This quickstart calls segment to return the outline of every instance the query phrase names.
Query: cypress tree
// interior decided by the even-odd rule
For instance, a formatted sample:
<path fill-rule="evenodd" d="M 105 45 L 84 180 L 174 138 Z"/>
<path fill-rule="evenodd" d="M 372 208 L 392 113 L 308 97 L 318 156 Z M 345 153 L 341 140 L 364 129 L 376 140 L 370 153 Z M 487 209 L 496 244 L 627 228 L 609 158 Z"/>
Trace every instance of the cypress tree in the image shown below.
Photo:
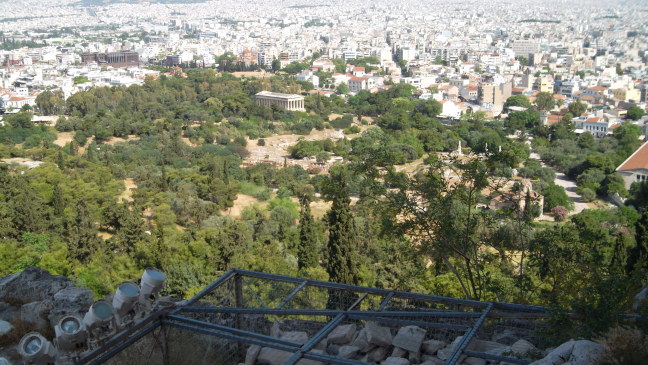
<path fill-rule="evenodd" d="M 635 223 L 635 231 L 636 245 L 632 248 L 628 254 L 628 258 L 626 268 L 626 272 L 631 273 L 636 269 L 640 268 L 641 266 L 648 267 L 648 209 L 643 211 L 643 213 L 640 219 Z"/>
<path fill-rule="evenodd" d="M 350 201 L 346 179 L 346 169 L 341 169 L 339 173 L 332 177 L 335 186 L 333 194 L 333 200 L 332 207 L 328 214 L 329 236 L 327 248 L 328 258 L 326 270 L 329 275 L 329 280 L 333 282 L 355 285 L 358 285 L 358 276 L 356 268 L 355 231 L 350 205 Z M 328 307 L 331 309 L 346 309 L 352 304 L 355 296 L 352 292 L 344 292 L 337 290 L 332 290 L 329 294 L 329 300 Z"/>
<path fill-rule="evenodd" d="M 65 169 L 65 159 L 62 151 L 60 150 L 59 149 L 57 156 L 57 165 L 59 169 L 64 171 Z"/>
<path fill-rule="evenodd" d="M 313 267 L 318 264 L 318 255 L 317 240 L 315 234 L 315 229 L 310 207 L 310 200 L 307 196 L 303 196 L 301 204 L 300 221 L 300 240 L 298 248 L 298 266 L 300 270 L 306 268 Z"/>
<path fill-rule="evenodd" d="M 61 189 L 59 183 L 55 183 L 53 190 L 52 204 L 54 215 L 57 217 L 62 217 L 64 213 L 65 204 L 64 203 L 63 194 Z"/>

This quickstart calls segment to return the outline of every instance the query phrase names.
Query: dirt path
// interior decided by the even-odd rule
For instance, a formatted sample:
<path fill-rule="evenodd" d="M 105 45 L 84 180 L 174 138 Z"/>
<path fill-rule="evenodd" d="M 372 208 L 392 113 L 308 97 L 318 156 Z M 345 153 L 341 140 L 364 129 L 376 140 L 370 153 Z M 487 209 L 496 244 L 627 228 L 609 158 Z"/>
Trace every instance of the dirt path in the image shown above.
<path fill-rule="evenodd" d="M 133 194 L 133 190 L 138 188 L 136 187 L 138 187 L 135 181 L 131 178 L 128 178 L 124 180 L 125 189 L 119 197 L 119 200 L 124 200 L 128 202 L 132 202 L 133 200 L 132 196 Z"/>
<path fill-rule="evenodd" d="M 552 168 L 555 173 L 556 177 L 554 181 L 555 184 L 561 186 L 565 189 L 567 196 L 573 201 L 574 205 L 574 209 L 568 213 L 571 215 L 577 214 L 581 212 L 586 209 L 591 209 L 587 202 L 585 202 L 581 196 L 576 193 L 577 184 L 573 181 L 568 178 L 565 174 L 556 170 Z M 530 155 L 530 157 L 539 161 L 543 167 L 547 167 L 551 168 L 541 161 L 540 157 L 537 153 L 533 152 Z"/>

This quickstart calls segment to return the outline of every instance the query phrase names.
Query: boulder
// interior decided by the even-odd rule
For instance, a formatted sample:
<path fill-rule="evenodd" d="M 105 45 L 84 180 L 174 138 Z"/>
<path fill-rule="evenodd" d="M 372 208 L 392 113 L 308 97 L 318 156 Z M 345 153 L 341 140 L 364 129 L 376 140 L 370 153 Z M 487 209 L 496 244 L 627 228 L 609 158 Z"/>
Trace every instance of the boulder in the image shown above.
<path fill-rule="evenodd" d="M 257 365 L 281 365 L 285 363 L 293 354 L 293 352 L 288 352 L 275 349 L 267 347 L 263 347 L 260 351 L 257 358 Z"/>
<path fill-rule="evenodd" d="M 360 352 L 367 352 L 370 350 L 371 346 L 368 341 L 367 338 L 366 331 L 363 327 L 358 333 L 356 337 L 352 342 L 352 345 L 360 348 Z"/>
<path fill-rule="evenodd" d="M 0 336 L 3 336 L 8 334 L 13 328 L 13 326 L 9 322 L 2 320 L 0 320 Z"/>
<path fill-rule="evenodd" d="M 392 351 L 391 357 L 405 357 L 405 356 L 407 353 L 407 351 L 395 345 Z"/>
<path fill-rule="evenodd" d="M 254 365 L 256 362 L 259 354 L 262 348 L 258 345 L 252 345 L 250 346 L 249 346 L 246 352 L 245 363 L 245 365 Z"/>
<path fill-rule="evenodd" d="M 553 350 L 544 358 L 536 361 L 531 364 L 533 365 L 553 365 L 562 364 L 569 360 L 576 341 L 571 340 L 562 344 Z"/>
<path fill-rule="evenodd" d="M 511 345 L 513 344 L 518 340 L 519 336 L 516 335 L 513 331 L 509 329 L 506 329 L 501 332 L 493 334 L 492 341 L 495 342 L 507 345 Z"/>
<path fill-rule="evenodd" d="M 441 341 L 433 340 L 427 340 L 429 341 L 424 341 L 422 344 L 422 351 L 427 354 L 432 355 L 436 354 L 437 351 L 442 348 L 446 346 L 445 342 Z"/>
<path fill-rule="evenodd" d="M 281 335 L 280 338 L 281 339 L 289 341 L 296 342 L 302 344 L 306 343 L 308 340 L 308 335 L 306 332 L 300 331 L 289 331 L 291 332 L 286 332 Z"/>
<path fill-rule="evenodd" d="M 340 344 L 349 344 L 353 339 L 356 332 L 356 324 L 349 324 L 347 325 L 340 325 L 335 328 L 327 337 L 329 343 Z"/>
<path fill-rule="evenodd" d="M 24 322 L 28 323 L 34 331 L 42 332 L 51 330 L 51 326 L 48 317 L 50 309 L 50 303 L 42 301 L 33 302 L 22 305 L 20 311 L 20 319 Z"/>
<path fill-rule="evenodd" d="M 338 354 L 337 356 L 348 359 L 355 357 L 358 353 L 360 349 L 358 347 L 354 346 L 344 345 L 339 348 Z"/>
<path fill-rule="evenodd" d="M 64 277 L 51 275 L 45 270 L 33 267 L 29 267 L 21 272 L 0 278 L 0 300 L 11 304 L 18 305 L 50 299 L 57 292 L 65 288 L 74 286 L 72 281 Z"/>
<path fill-rule="evenodd" d="M 419 352 L 409 352 L 408 355 L 408 359 L 409 359 L 411 364 L 420 364 L 421 362 L 421 353 Z"/>
<path fill-rule="evenodd" d="M 426 334 L 425 330 L 417 326 L 404 326 L 406 327 L 401 327 L 396 335 L 392 340 L 392 344 L 399 347 L 411 352 L 419 352 L 423 341 Z"/>
<path fill-rule="evenodd" d="M 365 327 L 366 332 L 367 340 L 370 344 L 378 346 L 387 346 L 391 345 L 392 339 L 391 333 L 389 329 L 381 326 L 374 322 L 366 322 Z"/>
<path fill-rule="evenodd" d="M 20 308 L 18 307 L 13 306 L 8 303 L 7 303 L 0 301 L 0 320 L 8 321 L 12 321 L 15 317 L 19 316 L 20 312 Z"/>
<path fill-rule="evenodd" d="M 368 352 L 366 358 L 366 362 L 377 363 L 378 363 L 384 360 L 387 356 L 387 348 L 383 347 L 377 347 Z"/>
<path fill-rule="evenodd" d="M 339 352 L 340 346 L 335 344 L 331 344 L 329 343 L 327 347 L 327 348 L 326 352 L 331 355 L 336 356 L 337 356 Z"/>
<path fill-rule="evenodd" d="M 382 365 L 410 365 L 410 364 L 409 360 L 403 358 L 397 357 L 388 357 L 384 362 L 383 360 Z"/>
<path fill-rule="evenodd" d="M 521 339 L 517 341 L 512 345 L 511 346 L 511 350 L 514 354 L 518 356 L 522 356 L 530 352 L 537 352 L 538 350 L 534 345 L 527 341 L 523 339 Z"/>
<path fill-rule="evenodd" d="M 585 340 L 580 340 L 575 342 L 568 362 L 567 363 L 571 365 L 578 365 L 595 364 L 599 362 L 603 355 L 604 351 L 603 347 L 601 345 L 591 341 Z"/>

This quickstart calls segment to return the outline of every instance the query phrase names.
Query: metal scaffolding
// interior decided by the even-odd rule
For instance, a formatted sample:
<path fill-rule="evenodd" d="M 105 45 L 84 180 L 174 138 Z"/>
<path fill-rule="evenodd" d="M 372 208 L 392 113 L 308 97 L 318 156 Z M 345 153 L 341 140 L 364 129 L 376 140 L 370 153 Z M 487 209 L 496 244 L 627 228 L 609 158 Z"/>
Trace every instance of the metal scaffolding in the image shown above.
<path fill-rule="evenodd" d="M 155 312 L 141 322 L 117 335 L 95 350 L 82 357 L 77 364 L 129 364 L 139 355 L 138 363 L 161 364 L 238 364 L 245 361 L 246 347 L 254 345 L 285 352 L 286 365 L 315 363 L 349 365 L 362 365 L 368 363 L 332 355 L 314 349 L 338 326 L 373 322 L 392 329 L 404 326 L 417 326 L 425 330 L 426 338 L 455 343 L 452 353 L 447 358 L 445 365 L 457 364 L 466 356 L 513 364 L 529 364 L 531 360 L 518 358 L 507 353 L 496 353 L 474 347 L 477 342 L 485 343 L 495 333 L 505 331 L 514 332 L 533 342 L 536 330 L 545 326 L 548 315 L 544 307 L 469 300 L 341 284 L 286 276 L 234 269 L 227 272 L 193 298 L 174 308 Z M 298 330 L 308 333 L 308 340 L 304 343 L 272 336 L 275 330 L 288 331 Z"/>

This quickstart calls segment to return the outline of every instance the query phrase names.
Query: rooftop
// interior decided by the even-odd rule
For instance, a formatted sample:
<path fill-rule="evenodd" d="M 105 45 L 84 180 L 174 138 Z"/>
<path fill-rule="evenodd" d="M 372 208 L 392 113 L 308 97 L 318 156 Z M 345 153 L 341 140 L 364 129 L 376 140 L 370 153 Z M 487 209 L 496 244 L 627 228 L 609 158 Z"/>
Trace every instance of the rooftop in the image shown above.
<path fill-rule="evenodd" d="M 641 146 L 629 157 L 617 168 L 617 171 L 623 171 L 639 169 L 648 169 L 648 141 Z"/>

